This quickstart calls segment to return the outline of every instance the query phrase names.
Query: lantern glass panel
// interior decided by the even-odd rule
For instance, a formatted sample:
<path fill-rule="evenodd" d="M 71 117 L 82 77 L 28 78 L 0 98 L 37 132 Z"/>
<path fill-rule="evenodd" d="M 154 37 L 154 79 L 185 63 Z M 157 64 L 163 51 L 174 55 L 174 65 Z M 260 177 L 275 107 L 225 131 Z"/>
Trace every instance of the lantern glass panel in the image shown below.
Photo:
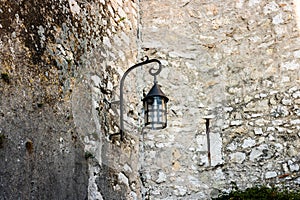
<path fill-rule="evenodd" d="M 145 126 L 151 129 L 162 129 L 166 127 L 167 123 L 166 103 L 165 99 L 159 96 L 153 96 L 155 97 L 151 97 L 144 101 L 145 117 Z"/>

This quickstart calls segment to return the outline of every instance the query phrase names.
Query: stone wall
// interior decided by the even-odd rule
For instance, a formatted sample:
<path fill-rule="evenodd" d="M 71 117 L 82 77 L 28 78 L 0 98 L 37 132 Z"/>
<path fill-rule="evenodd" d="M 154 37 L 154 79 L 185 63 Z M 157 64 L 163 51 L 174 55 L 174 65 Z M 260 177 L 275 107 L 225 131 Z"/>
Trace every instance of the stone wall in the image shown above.
<path fill-rule="evenodd" d="M 297 27 L 294 1 L 241 1 L 169 1 L 141 1 L 143 31 L 142 32 L 142 48 L 145 54 L 152 54 L 163 61 L 165 67 L 159 80 L 170 100 L 169 107 L 169 127 L 163 131 L 146 133 L 144 143 L 144 160 L 143 167 L 147 194 L 150 199 L 206 199 L 216 195 L 221 191 L 229 191 L 235 184 L 240 188 L 250 187 L 258 184 L 275 185 L 291 188 L 297 188 L 299 184 L 299 92 L 299 31 Z M 208 121 L 210 131 L 205 127 Z"/>
<path fill-rule="evenodd" d="M 115 93 L 119 77 L 127 67 L 136 62 L 138 41 L 137 37 L 138 27 L 138 2 L 128 0 L 106 1 L 77 1 L 73 0 L 63 1 L 39 1 L 35 0 L 25 1 L 12 1 L 0 0 L 0 7 L 0 71 L 1 75 L 0 84 L 0 160 L 0 199 L 124 199 L 130 195 L 134 197 L 136 193 L 130 194 L 132 185 L 127 183 L 128 179 L 121 171 L 125 167 L 115 165 L 115 157 L 119 156 L 120 147 L 114 146 L 107 138 L 110 132 L 117 131 L 118 118 L 113 116 L 117 114 L 110 110 L 104 100 L 112 101 L 118 98 Z M 133 171 L 127 163 L 125 173 Z"/>
<path fill-rule="evenodd" d="M 185 0 L 171 1 L 135 1 L 129 0 L 69 1 L 14 1 L 0 0 L 0 138 L 0 199 L 208 199 L 223 191 L 229 191 L 233 185 L 243 188 L 261 184 L 273 184 L 295 189 L 300 183 L 299 172 L 299 115 L 300 99 L 299 72 L 299 31 L 297 27 L 294 1 L 263 1 L 257 0 L 221 1 L 189 1 Z M 152 77 L 147 73 L 146 66 L 137 69 L 128 75 L 125 82 L 124 94 L 125 140 L 120 142 L 118 134 L 109 139 L 109 135 L 119 132 L 119 78 L 129 67 L 138 62 L 144 55 L 161 60 L 164 67 L 157 80 L 169 99 L 168 128 L 160 131 L 143 130 L 141 99 L 152 84 Z"/>
<path fill-rule="evenodd" d="M 88 132 L 83 138 L 85 145 L 86 152 L 90 152 L 89 185 L 89 199 L 140 199 L 140 187 L 138 169 L 138 138 L 127 135 L 125 141 L 121 142 L 118 134 L 110 139 L 109 136 L 119 132 L 119 84 L 121 76 L 132 65 L 136 64 L 139 54 L 139 11 L 138 2 L 125 0 L 123 1 L 108 1 L 104 4 L 108 6 L 109 15 L 105 17 L 111 21 L 107 31 L 109 32 L 103 39 L 103 43 L 99 49 L 94 49 L 89 59 L 92 63 L 93 69 L 89 69 L 89 75 L 85 78 L 90 82 L 91 90 L 86 93 L 91 96 L 89 100 L 81 97 L 73 100 L 76 102 L 76 114 L 80 129 L 84 130 L 87 125 L 87 120 L 93 120 L 96 125 L 94 130 Z M 134 110 L 137 99 L 136 86 L 134 82 L 136 72 L 133 73 L 127 77 L 124 90 L 126 94 L 125 101 L 125 117 L 126 130 L 134 136 L 137 129 L 136 120 L 126 117 L 132 113 L 134 118 L 137 114 Z M 86 102 L 90 107 L 90 113 L 87 113 L 87 117 L 81 115 L 84 108 L 80 107 L 81 102 Z M 78 89 L 78 93 L 82 93 L 82 89 Z"/>

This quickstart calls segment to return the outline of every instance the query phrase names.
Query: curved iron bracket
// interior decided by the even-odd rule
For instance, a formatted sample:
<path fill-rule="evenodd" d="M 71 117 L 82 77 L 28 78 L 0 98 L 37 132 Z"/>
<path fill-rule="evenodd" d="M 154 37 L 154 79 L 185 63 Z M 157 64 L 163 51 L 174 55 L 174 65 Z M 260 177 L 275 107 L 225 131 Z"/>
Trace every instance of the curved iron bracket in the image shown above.
<path fill-rule="evenodd" d="M 134 69 L 140 66 L 155 62 L 159 65 L 158 69 L 151 67 L 149 71 L 150 75 L 152 75 L 154 78 L 154 82 L 156 82 L 156 76 L 160 73 L 162 69 L 162 65 L 160 61 L 156 59 L 149 59 L 148 55 L 147 57 L 146 55 L 142 60 L 142 62 L 134 65 L 128 69 L 127 70 L 122 77 L 120 83 L 120 132 L 109 135 L 109 139 L 116 135 L 120 135 L 120 140 L 123 141 L 124 139 L 124 132 L 123 109 L 123 89 L 126 76 Z"/>

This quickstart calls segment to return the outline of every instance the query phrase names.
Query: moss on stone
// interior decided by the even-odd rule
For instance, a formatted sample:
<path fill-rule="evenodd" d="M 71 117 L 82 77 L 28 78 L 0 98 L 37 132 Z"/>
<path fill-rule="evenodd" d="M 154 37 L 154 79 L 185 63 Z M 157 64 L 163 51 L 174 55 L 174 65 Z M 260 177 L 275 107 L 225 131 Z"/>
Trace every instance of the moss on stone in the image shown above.
<path fill-rule="evenodd" d="M 280 200 L 292 199 L 299 200 L 300 198 L 300 192 L 298 191 L 291 191 L 284 189 L 284 190 L 274 187 L 260 186 L 256 186 L 251 188 L 247 188 L 246 190 L 236 189 L 233 190 L 229 193 L 224 193 L 220 194 L 217 198 L 213 198 L 213 199 L 218 200 L 250 200 L 254 199 L 267 200 L 273 199 Z"/>

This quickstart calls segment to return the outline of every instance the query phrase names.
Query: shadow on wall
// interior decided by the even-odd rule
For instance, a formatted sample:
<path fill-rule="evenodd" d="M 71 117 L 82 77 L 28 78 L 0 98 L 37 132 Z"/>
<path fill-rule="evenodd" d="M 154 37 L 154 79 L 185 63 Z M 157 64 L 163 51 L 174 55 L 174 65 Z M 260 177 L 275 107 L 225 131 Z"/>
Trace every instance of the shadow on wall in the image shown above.
<path fill-rule="evenodd" d="M 33 111 L 27 111 L 21 108 L 15 110 L 7 111 L 11 108 L 7 103 L 8 98 L 7 94 L 3 94 L 0 104 L 5 106 L 6 108 L 2 110 L 3 114 L 0 118 L 0 131 L 4 136 L 0 150 L 0 178 L 1 182 L 0 187 L 0 199 L 87 199 L 87 182 L 88 184 L 87 162 L 84 156 L 84 151 L 82 143 L 77 138 L 77 133 L 75 132 L 71 121 L 66 119 L 64 114 L 53 110 L 51 106 L 45 105 Z"/>

